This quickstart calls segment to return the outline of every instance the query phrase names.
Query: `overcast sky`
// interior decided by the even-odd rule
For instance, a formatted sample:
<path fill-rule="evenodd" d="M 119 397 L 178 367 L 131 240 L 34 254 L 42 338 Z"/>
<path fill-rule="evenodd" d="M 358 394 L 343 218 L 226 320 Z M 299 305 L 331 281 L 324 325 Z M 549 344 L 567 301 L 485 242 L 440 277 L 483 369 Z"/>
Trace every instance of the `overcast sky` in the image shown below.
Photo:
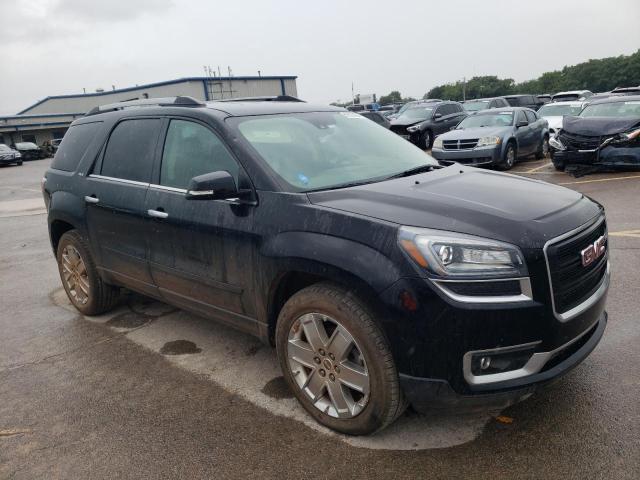
<path fill-rule="evenodd" d="M 263 75 L 298 75 L 298 94 L 307 101 L 326 102 L 350 99 L 352 80 L 357 93 L 385 94 L 394 89 L 418 98 L 435 85 L 477 75 L 494 74 L 520 81 L 537 77 L 540 73 L 590 59 L 631 53 L 640 47 L 640 0 L 476 0 L 416 1 L 290 0 L 276 1 L 254 0 L 0 0 L 0 114 L 12 114 L 47 96 L 92 91 L 99 87 L 110 89 L 203 74 L 203 65 L 231 67 L 235 75 L 255 75 L 259 69 Z"/>

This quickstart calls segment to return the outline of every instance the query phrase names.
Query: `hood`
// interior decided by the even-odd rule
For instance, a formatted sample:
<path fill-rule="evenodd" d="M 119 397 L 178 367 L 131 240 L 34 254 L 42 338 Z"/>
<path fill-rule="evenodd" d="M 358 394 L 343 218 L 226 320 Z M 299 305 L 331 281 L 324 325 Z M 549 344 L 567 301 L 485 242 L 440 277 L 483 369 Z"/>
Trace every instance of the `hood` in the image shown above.
<path fill-rule="evenodd" d="M 423 227 L 470 234 L 504 241 L 526 248 L 541 248 L 547 240 L 580 226 L 599 214 L 600 206 L 575 191 L 538 181 L 497 172 L 453 165 L 449 167 L 418 175 L 350 188 L 309 193 L 308 198 L 312 204 L 378 219 L 400 225 Z"/>
<path fill-rule="evenodd" d="M 501 137 L 512 130 L 513 126 L 503 126 L 497 127 L 476 127 L 464 129 L 455 129 L 438 136 L 441 140 L 453 140 L 473 138 L 478 138 L 486 136 L 497 136 Z"/>
<path fill-rule="evenodd" d="M 551 129 L 557 130 L 561 128 L 562 128 L 563 122 L 563 116 L 543 116 L 545 117 L 541 117 L 548 122 L 548 127 Z"/>
<path fill-rule="evenodd" d="M 416 119 L 401 118 L 397 118 L 392 120 L 391 125 L 408 126 L 419 124 L 428 120 L 428 119 L 421 119 L 416 120 Z"/>
<path fill-rule="evenodd" d="M 640 117 L 585 117 L 565 116 L 563 122 L 562 129 L 568 133 L 587 136 L 603 136 L 626 132 L 639 125 L 640 125 Z"/>

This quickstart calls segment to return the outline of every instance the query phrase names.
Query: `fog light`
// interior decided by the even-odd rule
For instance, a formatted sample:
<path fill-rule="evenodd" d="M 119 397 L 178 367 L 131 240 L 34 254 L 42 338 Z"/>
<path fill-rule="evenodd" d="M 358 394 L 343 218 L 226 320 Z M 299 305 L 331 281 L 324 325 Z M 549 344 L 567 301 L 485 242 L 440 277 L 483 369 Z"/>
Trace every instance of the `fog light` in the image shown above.
<path fill-rule="evenodd" d="M 481 370 L 485 370 L 490 367 L 491 361 L 491 357 L 482 357 L 480 360 L 480 366 Z"/>

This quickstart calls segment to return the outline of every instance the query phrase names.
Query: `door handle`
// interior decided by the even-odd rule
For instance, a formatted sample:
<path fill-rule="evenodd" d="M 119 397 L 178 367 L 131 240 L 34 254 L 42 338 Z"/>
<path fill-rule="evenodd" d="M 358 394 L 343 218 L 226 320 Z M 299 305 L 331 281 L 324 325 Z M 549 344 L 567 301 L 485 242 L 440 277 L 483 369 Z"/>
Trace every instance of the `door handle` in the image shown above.
<path fill-rule="evenodd" d="M 149 209 L 147 212 L 150 217 L 162 219 L 168 218 L 169 214 L 163 211 Z"/>
<path fill-rule="evenodd" d="M 84 199 L 86 203 L 88 203 L 95 204 L 99 202 L 99 198 L 98 198 L 94 196 L 85 196 Z"/>

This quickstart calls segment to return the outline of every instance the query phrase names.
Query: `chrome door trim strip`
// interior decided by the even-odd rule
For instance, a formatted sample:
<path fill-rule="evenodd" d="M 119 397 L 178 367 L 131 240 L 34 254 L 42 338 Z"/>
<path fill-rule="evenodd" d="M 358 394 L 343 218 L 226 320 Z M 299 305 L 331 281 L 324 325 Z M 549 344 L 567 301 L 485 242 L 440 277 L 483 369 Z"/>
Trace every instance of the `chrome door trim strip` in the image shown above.
<path fill-rule="evenodd" d="M 124 179 L 113 177 L 106 176 L 100 175 L 92 174 L 88 177 L 103 180 L 134 185 L 139 186 L 149 187 L 149 183 Z"/>

